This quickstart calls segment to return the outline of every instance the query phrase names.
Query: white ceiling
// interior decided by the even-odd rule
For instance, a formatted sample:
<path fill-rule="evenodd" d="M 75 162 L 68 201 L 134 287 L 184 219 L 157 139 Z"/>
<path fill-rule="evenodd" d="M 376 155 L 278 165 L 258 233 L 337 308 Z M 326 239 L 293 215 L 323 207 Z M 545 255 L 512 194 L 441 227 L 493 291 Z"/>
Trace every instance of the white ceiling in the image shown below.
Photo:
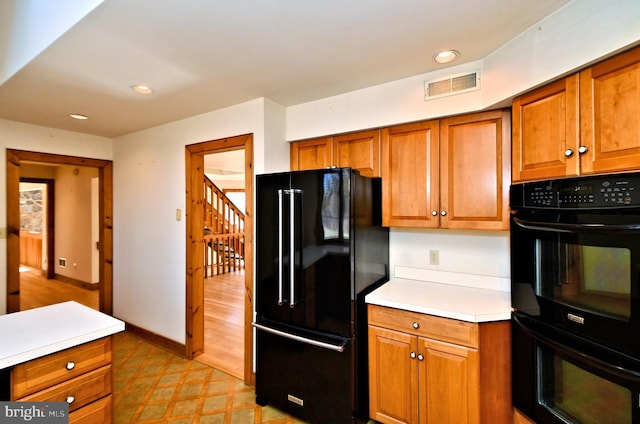
<path fill-rule="evenodd" d="M 455 65 L 481 59 L 552 12 L 567 4 L 568 0 L 252 0 L 106 0 L 0 86 L 0 118 L 108 137 L 114 137 L 262 97 L 268 98 L 286 107 L 440 69 L 430 58 L 441 49 L 458 49 L 461 54 Z M 156 91 L 152 96 L 142 96 L 133 92 L 129 86 L 139 83 L 149 85 Z M 80 113 L 91 117 L 86 122 L 69 119 L 68 113 Z M 0 43 L 9 43 L 7 31 L 0 31 Z"/>

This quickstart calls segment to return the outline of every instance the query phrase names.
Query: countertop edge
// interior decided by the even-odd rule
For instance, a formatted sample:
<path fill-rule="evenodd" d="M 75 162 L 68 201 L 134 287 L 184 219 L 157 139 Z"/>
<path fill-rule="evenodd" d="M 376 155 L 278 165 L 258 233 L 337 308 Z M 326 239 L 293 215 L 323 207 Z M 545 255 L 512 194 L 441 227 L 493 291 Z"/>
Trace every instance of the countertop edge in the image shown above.
<path fill-rule="evenodd" d="M 376 299 L 368 302 L 368 304 L 386 307 L 441 317 L 446 318 L 475 323 L 511 320 L 511 311 L 507 312 L 499 312 L 478 314 L 458 312 L 444 309 L 440 309 L 390 301 Z"/>
<path fill-rule="evenodd" d="M 3 334 L 15 343 L 13 347 L 0 352 L 0 370 L 6 369 L 16 365 L 71 348 L 109 336 L 125 330 L 125 322 L 113 317 L 74 302 L 63 303 L 2 316 L 4 319 L 0 320 L 5 327 L 0 329 Z M 47 332 L 47 325 L 68 328 L 68 330 L 56 331 L 54 336 Z M 74 320 L 83 320 L 83 324 L 76 329 L 68 324 Z M 28 341 L 24 344 L 21 340 Z"/>
<path fill-rule="evenodd" d="M 396 278 L 389 281 L 365 297 L 365 303 L 457 320 L 476 323 L 499 321 L 506 321 L 511 319 L 510 293 L 501 291 L 460 286 L 442 283 Z M 474 308 L 462 306 L 466 304 L 473 304 L 478 294 L 482 294 L 487 302 L 480 307 Z M 432 291 L 434 300 L 430 304 Z"/>
<path fill-rule="evenodd" d="M 0 369 L 8 368 L 19 364 L 67 349 L 71 348 L 115 334 L 124 330 L 125 326 L 123 321 L 122 323 L 105 328 L 89 333 L 70 338 L 57 343 L 30 350 L 10 357 L 4 358 L 0 361 Z"/>

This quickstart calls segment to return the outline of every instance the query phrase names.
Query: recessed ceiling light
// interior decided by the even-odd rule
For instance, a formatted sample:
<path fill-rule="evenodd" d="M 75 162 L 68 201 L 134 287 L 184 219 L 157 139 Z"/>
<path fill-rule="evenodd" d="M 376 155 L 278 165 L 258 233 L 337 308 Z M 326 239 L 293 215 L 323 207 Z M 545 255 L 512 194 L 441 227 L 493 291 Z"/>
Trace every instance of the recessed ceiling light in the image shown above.
<path fill-rule="evenodd" d="M 434 62 L 441 64 L 453 62 L 459 55 L 459 52 L 455 50 L 447 50 L 438 53 L 435 55 L 433 57 Z"/>
<path fill-rule="evenodd" d="M 68 115 L 71 116 L 69 117 L 80 120 L 85 120 L 89 119 L 88 116 L 81 114 L 77 114 L 73 113 Z"/>
<path fill-rule="evenodd" d="M 134 85 L 130 87 L 137 93 L 141 94 L 148 95 L 153 93 L 153 91 L 150 87 L 143 85 Z"/>

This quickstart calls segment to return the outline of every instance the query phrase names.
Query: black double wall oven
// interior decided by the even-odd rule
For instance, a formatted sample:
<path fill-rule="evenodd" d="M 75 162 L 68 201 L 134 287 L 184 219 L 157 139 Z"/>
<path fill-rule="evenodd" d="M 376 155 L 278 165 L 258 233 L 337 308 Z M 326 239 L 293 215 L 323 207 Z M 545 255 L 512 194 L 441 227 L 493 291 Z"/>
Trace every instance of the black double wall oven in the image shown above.
<path fill-rule="evenodd" d="M 511 221 L 512 335 L 513 401 L 516 408 L 538 424 L 555 423 L 640 423 L 640 173 L 581 177 L 516 184 L 511 187 Z"/>

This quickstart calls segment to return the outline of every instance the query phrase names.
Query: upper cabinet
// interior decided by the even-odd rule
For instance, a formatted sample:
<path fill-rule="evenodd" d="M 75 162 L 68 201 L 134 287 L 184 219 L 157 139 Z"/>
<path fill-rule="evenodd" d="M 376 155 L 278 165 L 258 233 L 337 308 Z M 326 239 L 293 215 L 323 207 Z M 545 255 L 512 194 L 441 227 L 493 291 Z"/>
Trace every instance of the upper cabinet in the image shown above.
<path fill-rule="evenodd" d="M 380 177 L 380 131 L 376 129 L 345 134 L 329 137 L 325 137 L 294 142 L 290 146 L 290 152 L 291 170 L 300 170 L 317 169 L 331 167 L 350 167 L 359 171 L 365 177 Z"/>
<path fill-rule="evenodd" d="M 513 181 L 521 181 L 588 174 L 635 170 L 640 168 L 640 47 L 602 62 L 573 75 L 518 97 L 513 101 L 513 156 L 512 167 Z"/>
<path fill-rule="evenodd" d="M 587 146 L 588 150 L 581 161 L 583 173 L 597 173 L 640 169 L 640 47 L 589 68 L 580 73 L 580 113 L 581 145 Z"/>
<path fill-rule="evenodd" d="M 297 142 L 290 143 L 290 166 L 292 171 L 299 170 L 303 170 L 327 168 L 332 166 L 332 137 L 323 137 Z"/>
<path fill-rule="evenodd" d="M 511 136 L 510 115 L 508 111 L 498 110 L 453 117 L 436 121 L 429 121 L 386 128 L 382 132 L 383 224 L 389 226 L 506 230 L 509 224 L 508 207 L 508 191 L 511 177 L 509 172 Z"/>
<path fill-rule="evenodd" d="M 382 159 L 383 225 L 388 226 L 421 227 L 439 227 L 439 169 L 438 165 L 439 155 L 439 121 L 430 121 L 384 128 L 381 133 Z"/>
<path fill-rule="evenodd" d="M 512 106 L 513 114 L 513 152 L 512 175 L 513 181 L 531 180 L 566 175 L 575 175 L 579 170 L 578 159 L 579 126 L 578 119 L 578 76 L 574 75 L 526 94 L 515 99 Z"/>

